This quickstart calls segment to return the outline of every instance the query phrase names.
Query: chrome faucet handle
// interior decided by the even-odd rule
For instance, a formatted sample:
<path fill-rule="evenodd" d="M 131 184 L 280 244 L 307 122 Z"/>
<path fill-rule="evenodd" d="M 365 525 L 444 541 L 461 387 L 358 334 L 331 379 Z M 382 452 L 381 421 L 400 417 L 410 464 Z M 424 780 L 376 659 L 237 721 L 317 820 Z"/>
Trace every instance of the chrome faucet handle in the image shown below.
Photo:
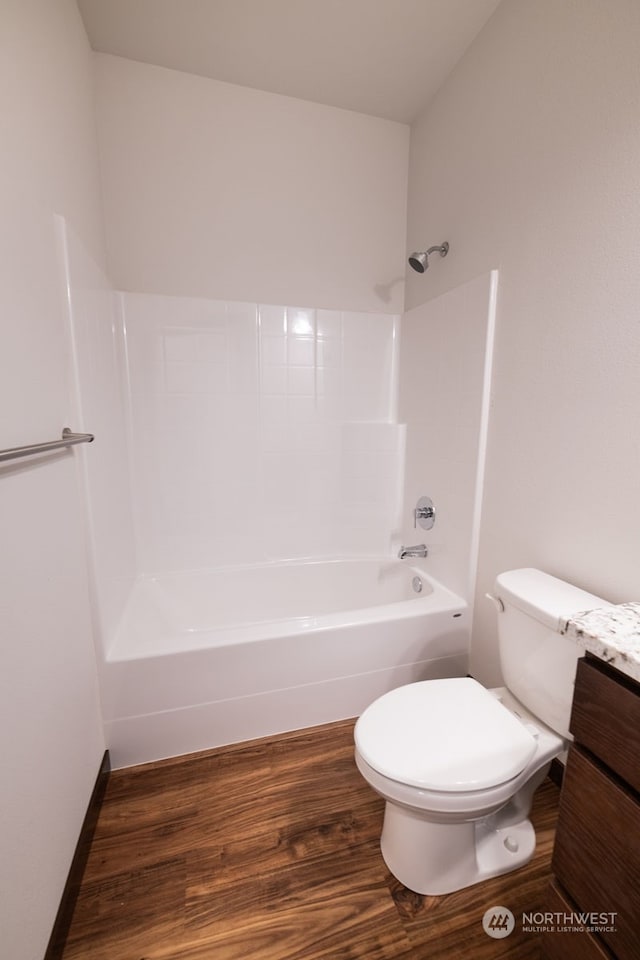
<path fill-rule="evenodd" d="M 414 512 L 414 529 L 419 525 L 422 529 L 429 530 L 433 527 L 436 517 L 435 508 L 433 502 L 429 497 L 423 496 L 417 502 Z"/>

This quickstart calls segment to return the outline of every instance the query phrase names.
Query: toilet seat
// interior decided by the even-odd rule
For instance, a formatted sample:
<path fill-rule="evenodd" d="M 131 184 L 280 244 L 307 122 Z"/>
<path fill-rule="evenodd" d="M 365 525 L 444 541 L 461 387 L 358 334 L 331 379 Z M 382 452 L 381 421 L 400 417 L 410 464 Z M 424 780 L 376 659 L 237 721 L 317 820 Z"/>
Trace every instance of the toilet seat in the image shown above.
<path fill-rule="evenodd" d="M 414 787 L 448 793 L 471 792 L 485 789 L 507 782 L 524 770 L 536 751 L 537 740 L 521 721 L 480 684 L 469 677 L 417 682 L 399 687 L 382 696 L 368 707 L 357 721 L 355 735 L 357 749 L 368 765 L 386 778 Z"/>

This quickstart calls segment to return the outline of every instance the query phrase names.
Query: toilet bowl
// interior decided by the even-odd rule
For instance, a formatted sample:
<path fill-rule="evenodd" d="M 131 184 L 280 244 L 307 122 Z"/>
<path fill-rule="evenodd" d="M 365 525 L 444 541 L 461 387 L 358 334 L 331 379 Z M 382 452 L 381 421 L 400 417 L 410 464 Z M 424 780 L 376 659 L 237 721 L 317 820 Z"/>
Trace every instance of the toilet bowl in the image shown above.
<path fill-rule="evenodd" d="M 387 693 L 366 710 L 355 725 L 356 763 L 365 780 L 387 801 L 381 841 L 381 853 L 391 873 L 411 890 L 439 896 L 524 865 L 535 851 L 535 835 L 528 818 L 533 794 L 548 772 L 551 759 L 561 751 L 565 741 L 518 705 L 505 688 L 487 690 L 470 677 L 410 684 Z"/>
<path fill-rule="evenodd" d="M 496 586 L 501 663 L 507 686 L 488 690 L 471 677 L 424 681 L 399 687 L 383 695 L 365 710 L 355 725 L 355 760 L 361 775 L 386 802 L 380 845 L 382 856 L 392 874 L 408 888 L 420 894 L 443 895 L 517 868 L 533 857 L 536 834 L 528 818 L 534 792 L 547 775 L 551 760 L 566 748 L 573 681 L 580 650 L 561 634 L 567 619 L 579 611 L 609 604 L 597 597 L 536 570 L 525 569 L 499 575 Z"/>

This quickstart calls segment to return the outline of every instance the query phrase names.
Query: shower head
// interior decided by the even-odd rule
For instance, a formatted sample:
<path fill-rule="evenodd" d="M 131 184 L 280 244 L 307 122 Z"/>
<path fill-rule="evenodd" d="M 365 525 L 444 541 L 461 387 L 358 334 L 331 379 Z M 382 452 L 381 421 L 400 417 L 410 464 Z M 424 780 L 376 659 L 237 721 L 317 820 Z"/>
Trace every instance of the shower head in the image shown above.
<path fill-rule="evenodd" d="M 426 252 L 415 252 L 410 255 L 408 262 L 413 269 L 419 273 L 424 273 L 427 269 L 429 265 L 428 260 L 429 255 L 436 252 L 440 253 L 441 257 L 445 257 L 449 250 L 449 243 L 445 241 L 442 245 L 431 246 Z"/>

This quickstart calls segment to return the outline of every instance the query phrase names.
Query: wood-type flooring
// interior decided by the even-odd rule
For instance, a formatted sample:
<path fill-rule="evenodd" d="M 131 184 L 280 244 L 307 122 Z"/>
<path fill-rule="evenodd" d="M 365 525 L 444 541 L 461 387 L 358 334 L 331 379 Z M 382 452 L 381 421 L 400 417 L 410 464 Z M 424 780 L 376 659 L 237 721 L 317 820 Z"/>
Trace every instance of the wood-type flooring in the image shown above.
<path fill-rule="evenodd" d="M 64 960 L 378 960 L 540 960 L 540 937 L 521 931 L 521 914 L 542 908 L 544 888 L 549 877 L 559 791 L 548 779 L 536 794 L 532 817 L 539 843 L 533 860 L 519 871 L 446 896 L 425 898 L 407 890 L 389 874 L 378 849 L 384 804 L 359 775 L 353 759 L 353 721 L 346 721 L 111 773 L 64 953 Z M 516 916 L 516 930 L 503 940 L 491 939 L 482 929 L 483 912 L 495 905 L 507 906 Z"/>

